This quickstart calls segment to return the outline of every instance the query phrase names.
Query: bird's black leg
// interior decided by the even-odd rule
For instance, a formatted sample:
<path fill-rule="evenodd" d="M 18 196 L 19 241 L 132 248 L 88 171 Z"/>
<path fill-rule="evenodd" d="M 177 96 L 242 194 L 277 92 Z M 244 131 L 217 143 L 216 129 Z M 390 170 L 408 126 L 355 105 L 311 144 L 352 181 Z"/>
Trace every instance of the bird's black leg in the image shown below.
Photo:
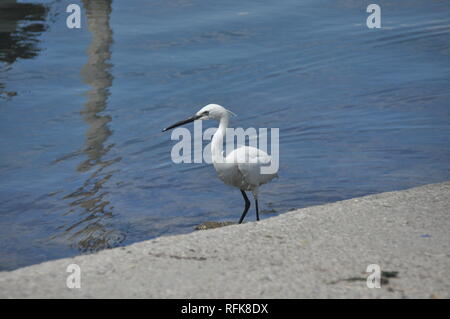
<path fill-rule="evenodd" d="M 239 224 L 241 224 L 247 213 L 249 209 L 251 204 L 245 192 L 246 191 L 241 190 L 241 192 L 244 198 L 245 202 L 245 207 L 242 216 L 240 217 Z"/>
<path fill-rule="evenodd" d="M 258 201 L 259 200 L 255 199 L 256 213 L 256 218 L 258 222 L 260 220 L 259 215 L 258 205 Z"/>

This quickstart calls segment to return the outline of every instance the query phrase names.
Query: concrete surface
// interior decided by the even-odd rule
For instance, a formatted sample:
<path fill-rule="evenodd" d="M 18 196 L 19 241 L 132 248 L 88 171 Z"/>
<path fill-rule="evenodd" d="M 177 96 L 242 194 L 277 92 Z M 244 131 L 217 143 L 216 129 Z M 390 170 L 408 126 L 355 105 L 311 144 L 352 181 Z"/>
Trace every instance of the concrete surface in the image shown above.
<path fill-rule="evenodd" d="M 47 262 L 0 274 L 0 297 L 5 298 L 130 298 L 341 298 L 450 298 L 450 181 L 406 190 L 379 194 L 293 211 L 267 220 L 195 232 L 185 235 L 163 237 L 93 254 Z M 369 289 L 366 284 L 368 264 L 378 264 L 383 271 L 398 272 L 396 278 L 383 277 L 381 288 Z M 67 276 L 66 267 L 74 263 L 81 267 L 81 288 L 68 289 L 66 285 Z"/>

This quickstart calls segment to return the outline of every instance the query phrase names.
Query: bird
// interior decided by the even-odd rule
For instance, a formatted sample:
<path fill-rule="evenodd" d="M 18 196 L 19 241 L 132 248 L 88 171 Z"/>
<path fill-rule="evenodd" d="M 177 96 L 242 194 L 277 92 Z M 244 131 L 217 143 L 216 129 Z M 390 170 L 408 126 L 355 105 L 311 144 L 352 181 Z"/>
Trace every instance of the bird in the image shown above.
<path fill-rule="evenodd" d="M 185 124 L 198 120 L 215 120 L 219 122 L 219 126 L 212 138 L 211 143 L 211 148 L 212 162 L 219 178 L 226 184 L 240 189 L 242 195 L 245 203 L 244 210 L 240 218 L 238 224 L 242 223 L 251 205 L 251 203 L 246 193 L 247 191 L 251 191 L 254 197 L 256 212 L 256 220 L 260 221 L 258 202 L 259 187 L 277 177 L 277 173 L 261 173 L 261 167 L 270 165 L 272 159 L 267 153 L 260 149 L 250 146 L 243 145 L 236 148 L 227 155 L 222 151 L 224 138 L 229 124 L 230 114 L 235 114 L 220 105 L 216 104 L 208 104 L 200 109 L 195 115 L 167 127 L 162 130 L 164 132 Z"/>

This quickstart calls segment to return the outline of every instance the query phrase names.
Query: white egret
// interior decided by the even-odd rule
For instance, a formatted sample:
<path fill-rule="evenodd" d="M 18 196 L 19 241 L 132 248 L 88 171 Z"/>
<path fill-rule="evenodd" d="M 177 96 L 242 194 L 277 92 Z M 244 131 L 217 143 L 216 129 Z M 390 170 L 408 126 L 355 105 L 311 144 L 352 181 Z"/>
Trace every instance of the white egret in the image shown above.
<path fill-rule="evenodd" d="M 217 130 L 214 134 L 211 143 L 211 149 L 212 161 L 219 178 L 225 183 L 240 189 L 245 202 L 245 207 L 239 221 L 239 225 L 243 221 L 251 204 L 245 192 L 250 190 L 253 194 L 256 208 L 256 218 L 259 222 L 258 198 L 259 186 L 268 182 L 277 177 L 276 173 L 263 174 L 261 171 L 261 166 L 270 166 L 271 158 L 266 152 L 251 146 L 241 146 L 234 150 L 224 157 L 223 146 L 223 142 L 229 122 L 230 111 L 219 105 L 215 104 L 209 104 L 204 107 L 193 116 L 178 122 L 164 129 L 163 132 L 182 125 L 198 120 L 207 120 L 211 119 L 219 121 L 219 126 Z"/>

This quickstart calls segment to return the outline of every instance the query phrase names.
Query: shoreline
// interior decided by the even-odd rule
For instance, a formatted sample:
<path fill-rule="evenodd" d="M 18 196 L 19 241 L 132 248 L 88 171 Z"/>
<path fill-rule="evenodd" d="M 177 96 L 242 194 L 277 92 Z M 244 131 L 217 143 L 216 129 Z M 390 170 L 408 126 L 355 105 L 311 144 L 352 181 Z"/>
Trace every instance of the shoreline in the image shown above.
<path fill-rule="evenodd" d="M 194 232 L 187 234 L 161 237 L 127 246 L 104 250 L 97 253 L 50 261 L 9 271 L 0 272 L 0 298 L 450 298 L 450 181 L 405 190 L 382 193 L 292 211 L 260 221 Z M 368 288 L 366 268 L 371 264 L 379 264 L 382 271 L 381 288 Z M 65 282 L 70 273 L 66 271 L 69 264 L 78 264 L 81 270 L 81 288 L 68 289 Z"/>

